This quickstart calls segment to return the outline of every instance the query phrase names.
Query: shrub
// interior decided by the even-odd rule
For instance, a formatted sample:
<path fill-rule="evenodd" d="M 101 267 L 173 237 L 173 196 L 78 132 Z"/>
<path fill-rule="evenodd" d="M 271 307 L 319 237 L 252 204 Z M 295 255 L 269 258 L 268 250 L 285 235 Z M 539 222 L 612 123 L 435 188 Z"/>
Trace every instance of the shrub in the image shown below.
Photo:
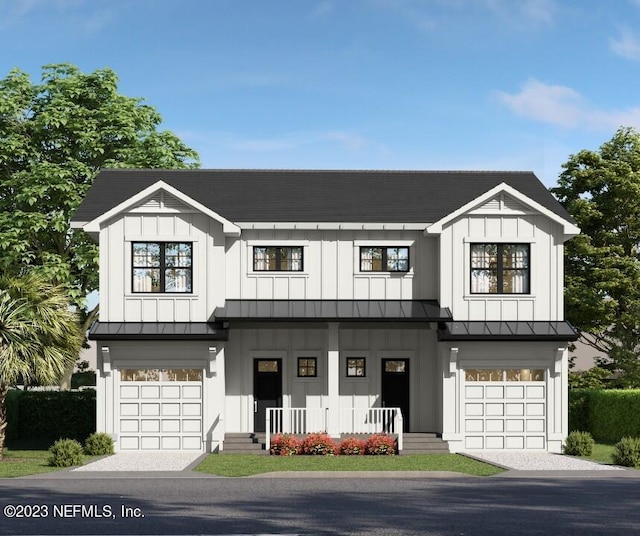
<path fill-rule="evenodd" d="M 365 453 L 366 442 L 364 440 L 360 440 L 356 438 L 351 437 L 343 440 L 340 445 L 340 454 L 345 455 L 364 455 Z"/>
<path fill-rule="evenodd" d="M 270 444 L 270 454 L 284 456 L 288 456 L 300 454 L 302 448 L 300 440 L 293 436 L 286 434 L 280 434 L 282 435 L 277 435 L 272 438 Z"/>
<path fill-rule="evenodd" d="M 640 438 L 636 437 L 624 437 L 615 445 L 612 457 L 614 464 L 630 467 L 636 467 L 640 466 Z"/>
<path fill-rule="evenodd" d="M 82 464 L 84 459 L 82 446 L 78 441 L 71 439 L 58 439 L 50 448 L 49 465 L 56 467 L 68 467 Z"/>
<path fill-rule="evenodd" d="M 321 433 L 312 433 L 305 438 L 302 445 L 302 453 L 308 455 L 333 455 L 339 453 L 339 448 L 327 434 Z"/>
<path fill-rule="evenodd" d="M 90 435 L 85 441 L 84 450 L 87 455 L 108 455 L 114 453 L 114 448 L 113 441 L 110 435 L 102 432 L 97 432 Z"/>
<path fill-rule="evenodd" d="M 578 456 L 589 456 L 593 453 L 593 449 L 595 441 L 594 440 L 590 433 L 581 431 L 572 431 L 566 439 L 564 447 L 564 453 L 569 455 Z"/>
<path fill-rule="evenodd" d="M 395 439 L 384 433 L 379 434 L 375 434 L 368 438 L 366 442 L 365 453 L 369 455 L 392 455 L 397 452 Z"/>
<path fill-rule="evenodd" d="M 8 418 L 13 422 L 12 432 L 12 438 L 18 439 L 43 439 L 52 442 L 61 437 L 72 438 L 82 442 L 92 433 L 96 431 L 96 392 L 92 388 L 82 391 L 21 391 L 17 399 L 16 408 L 11 408 L 12 413 L 17 409 L 17 420 L 13 415 Z"/>

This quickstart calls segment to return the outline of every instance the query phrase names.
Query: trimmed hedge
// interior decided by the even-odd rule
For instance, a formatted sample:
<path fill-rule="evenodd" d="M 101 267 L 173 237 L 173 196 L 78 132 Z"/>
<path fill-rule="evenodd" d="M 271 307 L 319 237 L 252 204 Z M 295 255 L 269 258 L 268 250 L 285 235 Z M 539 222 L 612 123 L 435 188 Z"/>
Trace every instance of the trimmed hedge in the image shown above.
<path fill-rule="evenodd" d="M 570 390 L 569 415 L 569 423 L 570 431 L 577 430 L 589 431 L 596 441 L 615 442 L 626 436 L 635 437 L 640 437 L 640 390 L 597 390 L 576 389 Z"/>
<path fill-rule="evenodd" d="M 82 391 L 10 391 L 8 399 L 8 439 L 31 439 L 56 440 L 62 437 L 73 439 L 82 442 L 91 434 L 96 431 L 96 393 L 92 388 Z"/>

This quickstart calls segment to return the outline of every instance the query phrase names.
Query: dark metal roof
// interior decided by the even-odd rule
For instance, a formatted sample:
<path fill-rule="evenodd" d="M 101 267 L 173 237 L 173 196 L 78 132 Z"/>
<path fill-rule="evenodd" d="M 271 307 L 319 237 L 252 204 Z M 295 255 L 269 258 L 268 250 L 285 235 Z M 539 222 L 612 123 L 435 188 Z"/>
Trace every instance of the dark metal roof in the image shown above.
<path fill-rule="evenodd" d="M 335 222 L 432 223 L 437 221 L 501 183 L 504 182 L 563 218 L 572 221 L 569 215 L 532 172 L 456 171 L 409 171 L 249 170 L 101 170 L 72 220 L 79 222 L 91 221 L 161 179 L 231 222 Z"/>
<path fill-rule="evenodd" d="M 337 321 L 341 322 L 358 321 L 364 322 L 383 321 L 433 322 L 451 319 L 450 310 L 440 307 L 436 300 L 226 300 L 224 307 L 217 307 L 214 314 L 217 321 L 232 322 L 314 322 Z"/>
<path fill-rule="evenodd" d="M 574 341 L 578 339 L 578 335 L 570 324 L 564 321 L 509 321 L 505 322 L 459 321 L 450 321 L 441 323 L 438 334 L 439 340 L 452 341 L 479 341 L 483 340 L 500 341 L 514 341 L 518 340 L 531 341 Z"/>
<path fill-rule="evenodd" d="M 221 324 L 202 322 L 189 323 L 185 322 L 174 323 L 152 322 L 96 322 L 90 330 L 88 338 L 92 340 L 223 340 L 228 340 L 228 330 L 223 328 Z"/>

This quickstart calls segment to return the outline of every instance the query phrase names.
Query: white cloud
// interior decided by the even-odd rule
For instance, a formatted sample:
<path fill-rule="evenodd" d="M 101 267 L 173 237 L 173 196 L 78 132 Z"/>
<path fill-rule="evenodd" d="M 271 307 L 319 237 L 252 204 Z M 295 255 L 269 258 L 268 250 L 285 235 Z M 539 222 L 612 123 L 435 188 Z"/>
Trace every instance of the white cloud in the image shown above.
<path fill-rule="evenodd" d="M 553 22 L 557 9 L 555 0 L 521 0 L 514 2 L 511 0 L 483 0 L 485 7 L 497 15 L 520 27 L 524 27 L 531 24 L 538 25 L 547 25 Z"/>
<path fill-rule="evenodd" d="M 621 31 L 618 38 L 610 38 L 609 43 L 613 52 L 625 58 L 633 60 L 640 60 L 640 38 L 628 29 L 626 28 Z"/>
<path fill-rule="evenodd" d="M 311 12 L 311 19 L 321 18 L 328 15 L 333 11 L 334 7 L 332 2 L 326 0 L 317 4 Z"/>
<path fill-rule="evenodd" d="M 616 129 L 621 126 L 640 126 L 640 107 L 629 108 L 625 110 L 601 110 L 593 106 L 579 93 L 570 87 L 559 85 L 549 85 L 535 79 L 531 79 L 525 83 L 520 92 L 511 94 L 501 91 L 496 92 L 498 99 L 516 114 L 532 120 L 565 128 L 586 128 L 600 130 L 607 130 Z"/>

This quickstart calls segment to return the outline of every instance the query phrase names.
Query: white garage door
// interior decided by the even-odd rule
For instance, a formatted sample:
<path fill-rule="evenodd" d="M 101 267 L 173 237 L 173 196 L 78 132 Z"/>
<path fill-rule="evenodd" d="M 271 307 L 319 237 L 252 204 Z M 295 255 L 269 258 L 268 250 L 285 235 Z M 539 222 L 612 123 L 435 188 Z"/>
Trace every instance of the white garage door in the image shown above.
<path fill-rule="evenodd" d="M 465 371 L 464 398 L 464 428 L 466 449 L 546 449 L 546 392 L 545 371 L 540 369 L 470 369 Z"/>
<path fill-rule="evenodd" d="M 143 450 L 202 450 L 202 371 L 198 369 L 124 369 L 120 371 L 119 402 L 119 447 L 120 451 Z"/>

